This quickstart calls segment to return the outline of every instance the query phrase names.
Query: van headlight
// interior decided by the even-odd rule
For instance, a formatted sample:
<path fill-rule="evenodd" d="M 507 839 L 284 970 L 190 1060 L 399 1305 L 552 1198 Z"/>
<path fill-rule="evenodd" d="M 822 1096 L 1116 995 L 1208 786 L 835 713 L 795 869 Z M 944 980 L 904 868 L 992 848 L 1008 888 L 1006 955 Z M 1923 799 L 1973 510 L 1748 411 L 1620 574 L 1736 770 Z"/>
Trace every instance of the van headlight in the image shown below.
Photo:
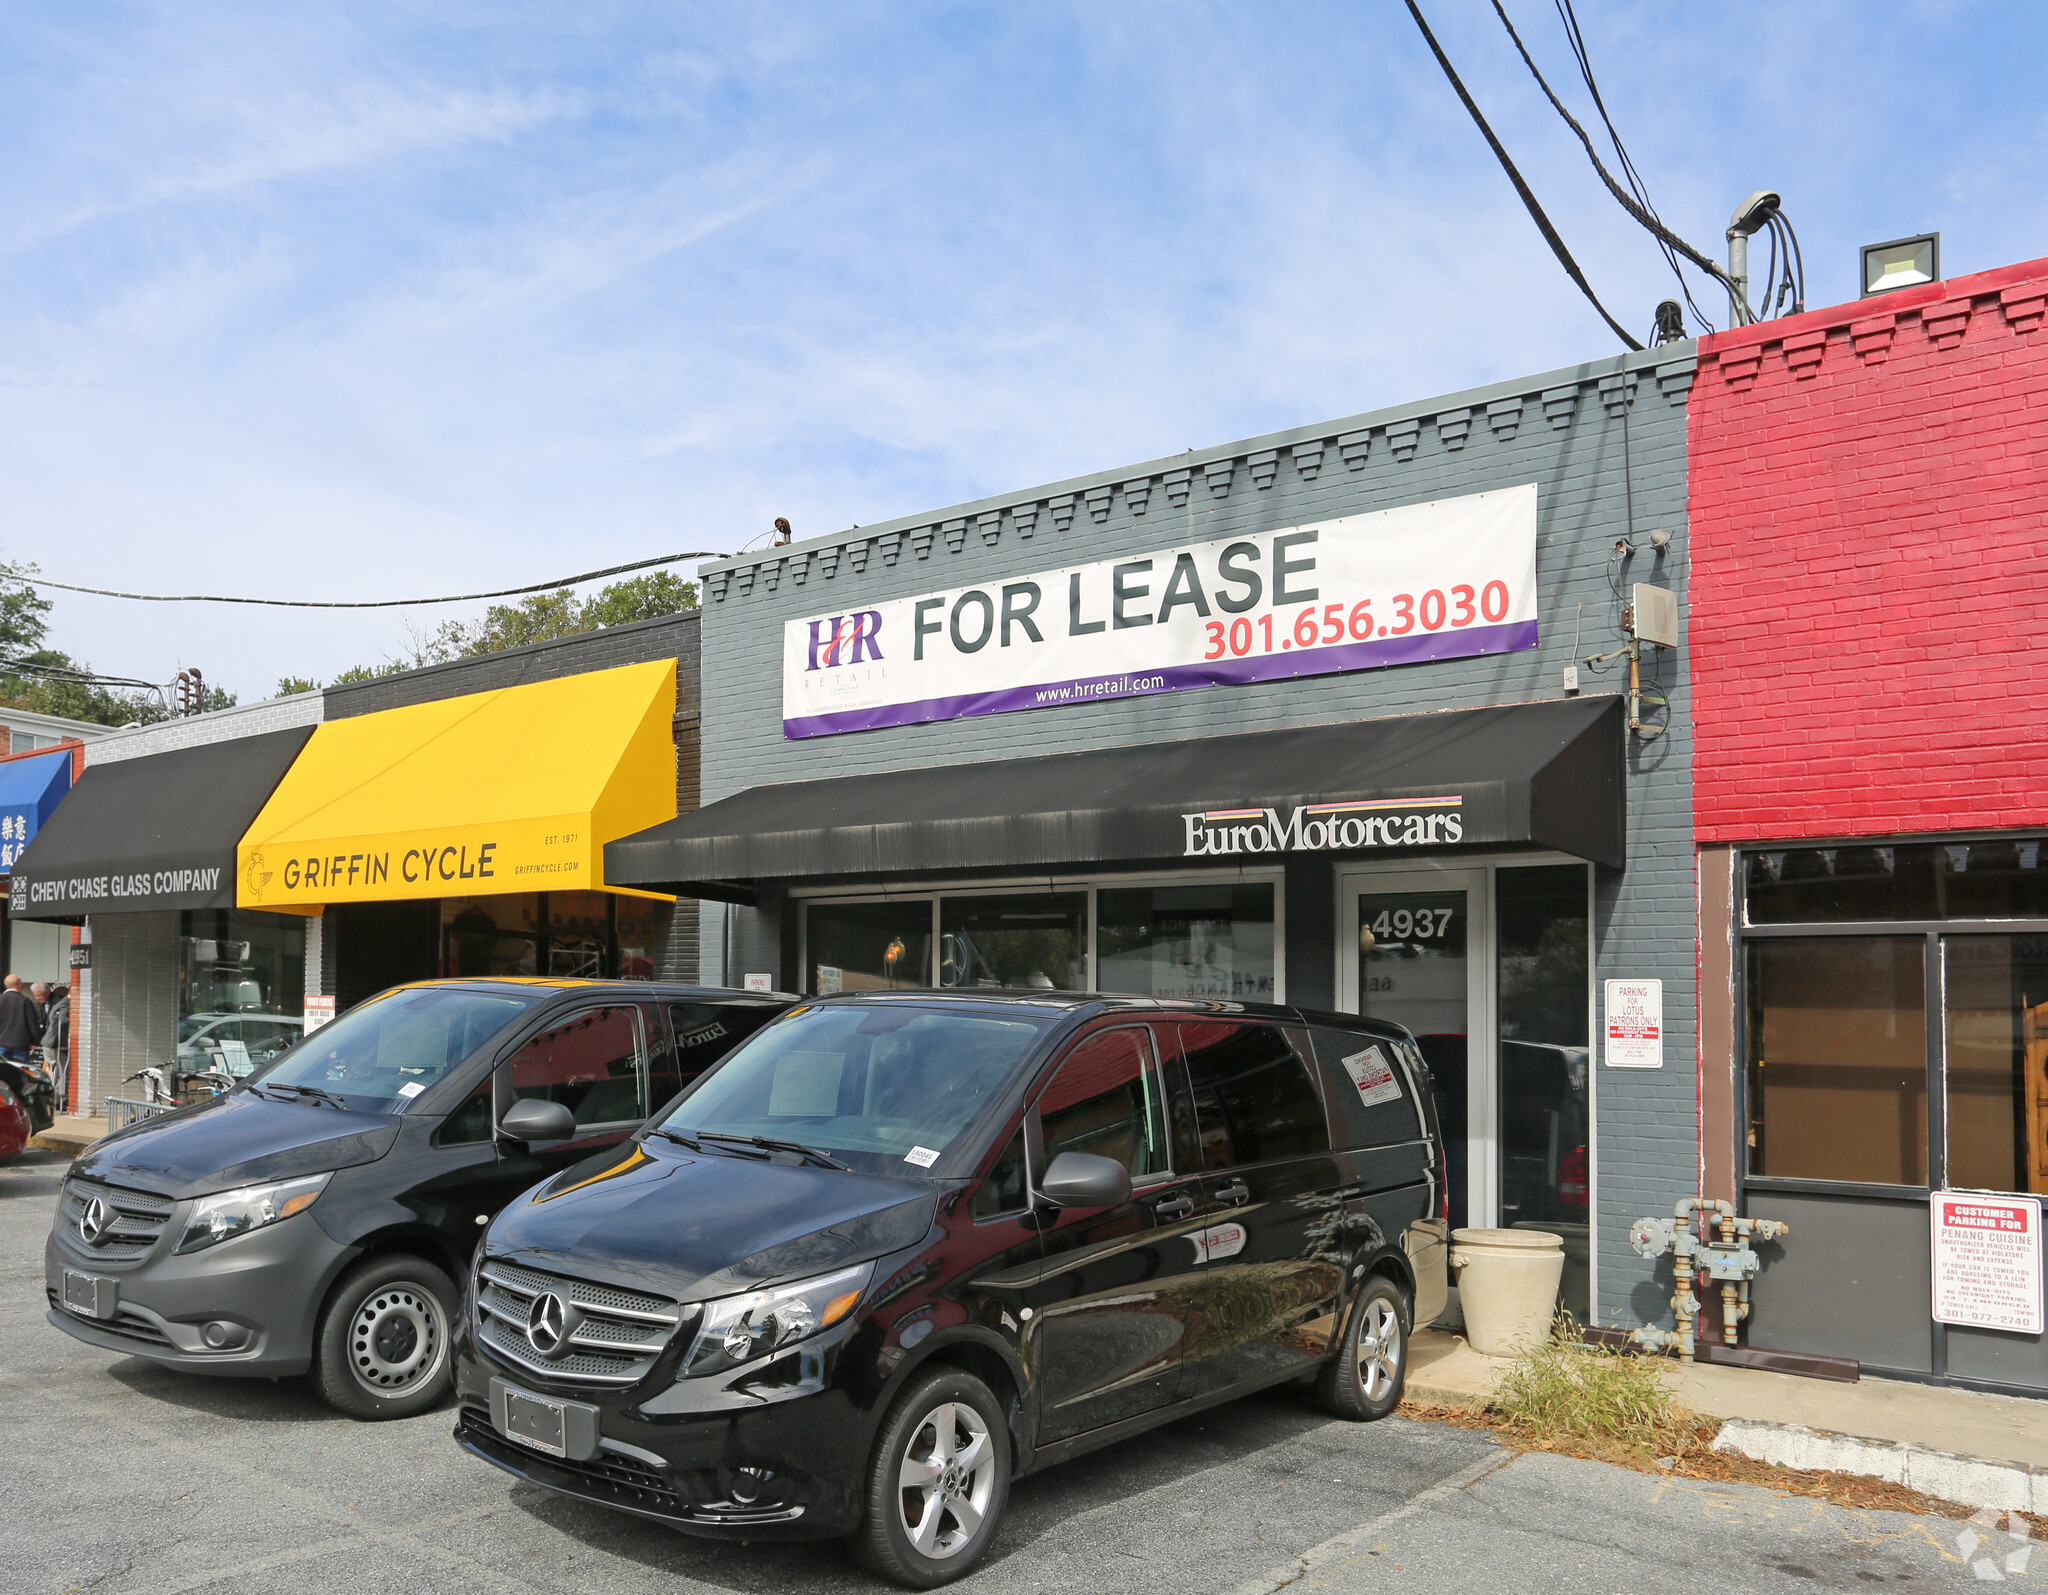
<path fill-rule="evenodd" d="M 293 1180 L 247 1187 L 206 1196 L 197 1201 L 174 1251 L 179 1254 L 195 1252 L 294 1215 L 310 1207 L 332 1177 L 332 1171 Z"/>
<path fill-rule="evenodd" d="M 871 1278 L 875 1264 L 871 1262 L 805 1281 L 706 1302 L 695 1337 L 677 1377 L 711 1376 L 771 1354 L 841 1322 L 854 1310 Z"/>

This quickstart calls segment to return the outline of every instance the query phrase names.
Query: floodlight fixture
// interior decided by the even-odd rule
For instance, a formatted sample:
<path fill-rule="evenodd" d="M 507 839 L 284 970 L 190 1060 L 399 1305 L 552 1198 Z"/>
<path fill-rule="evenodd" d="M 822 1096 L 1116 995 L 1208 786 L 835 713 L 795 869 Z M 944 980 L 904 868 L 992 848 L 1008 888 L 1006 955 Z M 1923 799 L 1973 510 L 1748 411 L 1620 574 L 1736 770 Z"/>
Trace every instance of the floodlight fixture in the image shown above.
<path fill-rule="evenodd" d="M 1940 280 L 1940 234 L 1936 232 L 1865 246 L 1861 250 L 1860 295 L 1867 297 Z"/>

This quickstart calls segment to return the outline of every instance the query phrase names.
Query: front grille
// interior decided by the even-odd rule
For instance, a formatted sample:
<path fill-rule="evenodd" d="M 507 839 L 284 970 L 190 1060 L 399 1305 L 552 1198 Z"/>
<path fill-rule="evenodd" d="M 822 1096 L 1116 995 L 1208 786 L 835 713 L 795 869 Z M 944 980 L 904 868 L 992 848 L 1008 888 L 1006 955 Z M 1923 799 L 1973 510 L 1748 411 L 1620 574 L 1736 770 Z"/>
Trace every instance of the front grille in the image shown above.
<path fill-rule="evenodd" d="M 172 1199 L 157 1194 L 81 1178 L 66 1182 L 60 1210 L 70 1238 L 93 1255 L 112 1261 L 135 1260 L 147 1254 L 159 1239 L 175 1204 Z M 99 1199 L 115 1214 L 114 1220 L 95 1245 L 84 1237 L 82 1221 L 92 1200 Z"/>
<path fill-rule="evenodd" d="M 498 1357 L 551 1381 L 625 1386 L 645 1377 L 683 1318 L 683 1309 L 671 1300 L 492 1261 L 483 1264 L 477 1301 L 478 1341 Z M 550 1358 L 535 1349 L 526 1329 L 534 1300 L 550 1291 L 570 1306 L 578 1317 L 567 1338 L 567 1353 Z"/>
<path fill-rule="evenodd" d="M 556 1470 L 573 1476 L 580 1492 L 596 1499 L 680 1516 L 688 1513 L 691 1506 L 667 1475 L 647 1463 L 619 1453 L 602 1452 L 594 1459 L 579 1461 L 532 1452 L 498 1435 L 483 1412 L 471 1408 L 463 1410 L 460 1435 L 488 1448 L 520 1457 L 524 1466 Z"/>

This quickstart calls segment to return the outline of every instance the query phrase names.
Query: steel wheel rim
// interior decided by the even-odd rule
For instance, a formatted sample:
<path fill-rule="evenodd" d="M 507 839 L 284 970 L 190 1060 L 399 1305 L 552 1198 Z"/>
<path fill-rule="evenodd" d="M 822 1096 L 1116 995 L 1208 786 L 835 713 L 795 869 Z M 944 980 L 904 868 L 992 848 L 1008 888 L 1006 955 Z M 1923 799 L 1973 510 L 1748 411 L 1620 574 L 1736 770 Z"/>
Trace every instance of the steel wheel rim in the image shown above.
<path fill-rule="evenodd" d="M 898 1500 L 902 1526 L 912 1546 L 928 1559 L 943 1560 L 960 1554 L 978 1539 L 986 1522 L 990 1502 L 997 1483 L 995 1451 L 986 1420 L 968 1403 L 944 1402 L 928 1413 L 910 1430 L 898 1467 Z"/>
<path fill-rule="evenodd" d="M 447 1346 L 441 1306 L 432 1293 L 413 1283 L 400 1281 L 368 1294 L 352 1314 L 348 1342 L 350 1368 L 359 1385 L 379 1395 L 399 1394 L 417 1387 L 437 1374 Z"/>
<path fill-rule="evenodd" d="M 1393 1387 L 1400 1371 L 1402 1352 L 1402 1331 L 1398 1314 L 1384 1297 L 1376 1297 L 1366 1302 L 1362 1311 L 1357 1348 L 1357 1360 L 1360 1380 L 1367 1400 L 1380 1401 Z"/>

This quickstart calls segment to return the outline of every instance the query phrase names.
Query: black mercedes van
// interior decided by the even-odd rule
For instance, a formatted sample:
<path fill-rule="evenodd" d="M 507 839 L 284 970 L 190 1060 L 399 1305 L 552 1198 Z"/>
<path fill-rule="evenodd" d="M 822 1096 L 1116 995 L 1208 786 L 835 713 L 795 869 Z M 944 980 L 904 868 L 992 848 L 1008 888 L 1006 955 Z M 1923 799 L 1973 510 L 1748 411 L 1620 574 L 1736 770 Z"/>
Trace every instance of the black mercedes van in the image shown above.
<path fill-rule="evenodd" d="M 279 1376 L 311 1372 L 315 1388 L 338 1409 L 363 1419 L 411 1416 L 445 1397 L 460 1281 L 490 1217 L 520 1192 L 562 1168 L 616 1147 L 683 1086 L 794 1000 L 719 989 L 578 980 L 494 979 L 426 982 L 392 988 L 315 1031 L 219 1098 L 119 1130 L 92 1145 L 70 1169 L 45 1251 L 50 1322 L 83 1342 L 200 1373 Z"/>
<path fill-rule="evenodd" d="M 915 1588 L 957 1579 L 988 1550 L 1013 1477 L 1264 1386 L 1311 1379 L 1335 1414 L 1377 1419 L 1400 1401 L 1409 1331 L 1443 1309 L 1447 1243 L 1444 1158 L 1421 1052 L 1400 1028 L 1346 1016 L 1247 1004 L 976 991 L 843 994 L 792 1007 L 703 1075 L 632 1141 L 569 1168 L 504 1209 L 476 1255 L 456 1342 L 459 1444 L 476 1457 L 550 1488 L 706 1535 L 738 1539 L 847 1537 L 868 1568 Z"/>

